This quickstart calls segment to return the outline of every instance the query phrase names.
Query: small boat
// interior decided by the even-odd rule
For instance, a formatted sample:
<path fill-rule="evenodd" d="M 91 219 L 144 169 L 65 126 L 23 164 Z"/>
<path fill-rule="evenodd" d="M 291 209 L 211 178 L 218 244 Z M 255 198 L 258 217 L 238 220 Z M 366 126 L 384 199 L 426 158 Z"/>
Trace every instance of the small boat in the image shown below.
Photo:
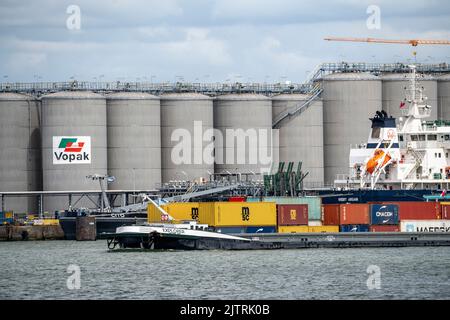
<path fill-rule="evenodd" d="M 248 243 L 252 241 L 251 239 L 209 231 L 206 225 L 199 225 L 194 220 L 179 224 L 152 224 L 118 227 L 115 233 L 109 234 L 107 238 L 108 248 L 111 250 L 118 248 L 122 249 L 131 248 L 138 248 L 156 250 L 166 250 L 170 249 L 177 250 L 200 250 L 223 249 L 244 249 L 248 248 Z"/>

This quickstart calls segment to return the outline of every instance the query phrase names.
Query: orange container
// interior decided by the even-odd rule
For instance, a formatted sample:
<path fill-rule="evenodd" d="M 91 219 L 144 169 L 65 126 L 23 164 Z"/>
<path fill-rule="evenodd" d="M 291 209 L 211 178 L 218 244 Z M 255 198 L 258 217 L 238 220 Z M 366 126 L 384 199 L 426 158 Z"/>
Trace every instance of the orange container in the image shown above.
<path fill-rule="evenodd" d="M 370 224 L 369 209 L 369 204 L 341 204 L 340 207 L 340 225 L 364 224 Z"/>
<path fill-rule="evenodd" d="M 340 215 L 340 205 L 338 204 L 325 204 L 327 205 L 322 205 L 322 209 L 321 207 L 322 213 L 322 221 L 323 225 L 339 225 Z"/>

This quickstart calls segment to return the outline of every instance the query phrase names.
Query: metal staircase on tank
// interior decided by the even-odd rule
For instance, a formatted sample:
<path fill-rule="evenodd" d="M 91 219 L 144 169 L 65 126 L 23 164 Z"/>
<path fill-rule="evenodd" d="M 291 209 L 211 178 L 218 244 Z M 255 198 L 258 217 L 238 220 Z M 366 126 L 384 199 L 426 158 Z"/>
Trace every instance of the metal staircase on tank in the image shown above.
<path fill-rule="evenodd" d="M 298 104 L 292 108 L 287 110 L 283 112 L 278 116 L 277 116 L 273 122 L 272 127 L 276 128 L 279 123 L 285 119 L 285 118 L 295 116 L 300 114 L 303 112 L 319 97 L 323 90 L 320 84 L 316 82 L 316 84 L 312 92 L 311 91 L 311 96 L 305 101 L 303 101 Z"/>

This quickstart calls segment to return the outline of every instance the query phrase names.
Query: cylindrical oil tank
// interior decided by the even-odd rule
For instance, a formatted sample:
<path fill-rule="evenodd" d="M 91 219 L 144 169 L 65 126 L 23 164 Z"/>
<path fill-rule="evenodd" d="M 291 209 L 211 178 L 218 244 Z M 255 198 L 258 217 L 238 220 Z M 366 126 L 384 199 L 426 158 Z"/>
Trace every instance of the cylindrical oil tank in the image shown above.
<path fill-rule="evenodd" d="M 42 97 L 42 152 L 43 174 L 43 191 L 71 191 L 100 190 L 99 181 L 87 178 L 87 176 L 98 174 L 103 176 L 107 174 L 107 139 L 106 102 L 103 96 L 92 92 L 74 91 L 63 91 L 49 94 Z M 44 210 L 50 212 L 68 208 L 68 197 L 54 196 L 46 196 L 44 200 Z M 72 199 L 72 207 L 96 208 L 95 202 L 85 197 L 80 200 L 78 195 Z"/>
<path fill-rule="evenodd" d="M 0 191 L 35 191 L 42 190 L 41 147 L 40 126 L 40 104 L 32 97 L 27 95 L 4 92 L 0 94 Z M 37 213 L 37 197 L 15 197 L 7 196 L 3 199 L 4 203 L 4 210 L 10 210 L 20 213 Z"/>
<path fill-rule="evenodd" d="M 273 143 L 272 134 L 272 108 L 271 99 L 265 95 L 245 93 L 243 94 L 228 94 L 217 96 L 214 102 L 214 127 L 221 138 L 216 135 L 215 142 L 215 169 L 216 173 L 222 173 L 226 172 L 235 173 L 251 173 L 260 174 L 270 171 L 273 164 L 273 150 L 272 146 L 277 144 Z M 253 179 L 252 175 L 248 175 L 249 179 Z M 256 176 L 257 179 L 261 179 L 261 176 Z"/>
<path fill-rule="evenodd" d="M 441 76 L 438 78 L 438 99 L 439 119 L 442 120 L 450 120 L 450 74 L 446 74 Z"/>
<path fill-rule="evenodd" d="M 160 101 L 158 97 L 146 93 L 124 92 L 110 94 L 106 96 L 107 114 L 108 167 L 108 174 L 115 177 L 115 181 L 109 184 L 109 190 L 152 190 L 160 185 L 161 181 L 161 144 L 160 111 Z"/>
<path fill-rule="evenodd" d="M 281 121 L 277 126 L 279 133 L 279 162 L 295 162 L 295 170 L 297 167 L 297 163 L 302 161 L 302 171 L 308 174 L 304 181 L 304 187 L 316 187 L 323 186 L 324 182 L 324 161 L 323 138 L 323 108 L 322 101 L 318 98 L 312 102 L 301 112 L 288 117 Z M 310 96 L 301 94 L 281 94 L 272 97 L 272 118 L 276 120 L 279 115 L 289 110 L 294 110 L 307 102 Z"/>
<path fill-rule="evenodd" d="M 384 111 L 390 116 L 397 118 L 404 116 L 400 108 L 400 104 L 409 93 L 405 90 L 409 87 L 409 81 L 411 74 L 391 73 L 389 74 L 385 74 L 381 76 L 382 82 L 382 106 Z M 419 75 L 418 82 L 421 88 L 423 86 L 423 92 L 427 99 L 425 103 L 431 106 L 431 116 L 425 120 L 437 120 L 438 116 L 437 89 L 437 82 L 434 77 L 427 75 Z"/>
<path fill-rule="evenodd" d="M 323 105 L 324 135 L 324 152 L 325 184 L 332 184 L 336 178 L 349 175 L 349 154 L 351 146 L 356 144 L 367 143 L 371 125 L 369 118 L 374 116 L 377 110 L 381 110 L 382 104 L 382 87 L 381 80 L 376 76 L 364 73 L 336 73 L 325 76 L 323 80 L 323 91 L 322 95 Z"/>
<path fill-rule="evenodd" d="M 160 96 L 161 110 L 161 150 L 162 182 L 167 183 L 171 181 L 192 181 L 209 180 L 210 175 L 214 173 L 214 159 L 213 122 L 213 105 L 212 98 L 198 93 L 168 93 Z"/>

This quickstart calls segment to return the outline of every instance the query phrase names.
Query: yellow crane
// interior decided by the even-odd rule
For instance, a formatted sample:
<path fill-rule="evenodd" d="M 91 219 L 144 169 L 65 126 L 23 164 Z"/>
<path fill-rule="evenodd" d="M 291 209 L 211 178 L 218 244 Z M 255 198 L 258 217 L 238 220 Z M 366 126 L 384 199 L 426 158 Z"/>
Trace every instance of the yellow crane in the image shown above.
<path fill-rule="evenodd" d="M 450 40 L 438 40 L 420 39 L 398 40 L 387 39 L 367 38 L 357 38 L 335 37 L 328 37 L 323 40 L 332 41 L 336 41 L 359 42 L 381 43 L 398 44 L 407 44 L 411 45 L 415 47 L 419 45 L 450 45 Z"/>

